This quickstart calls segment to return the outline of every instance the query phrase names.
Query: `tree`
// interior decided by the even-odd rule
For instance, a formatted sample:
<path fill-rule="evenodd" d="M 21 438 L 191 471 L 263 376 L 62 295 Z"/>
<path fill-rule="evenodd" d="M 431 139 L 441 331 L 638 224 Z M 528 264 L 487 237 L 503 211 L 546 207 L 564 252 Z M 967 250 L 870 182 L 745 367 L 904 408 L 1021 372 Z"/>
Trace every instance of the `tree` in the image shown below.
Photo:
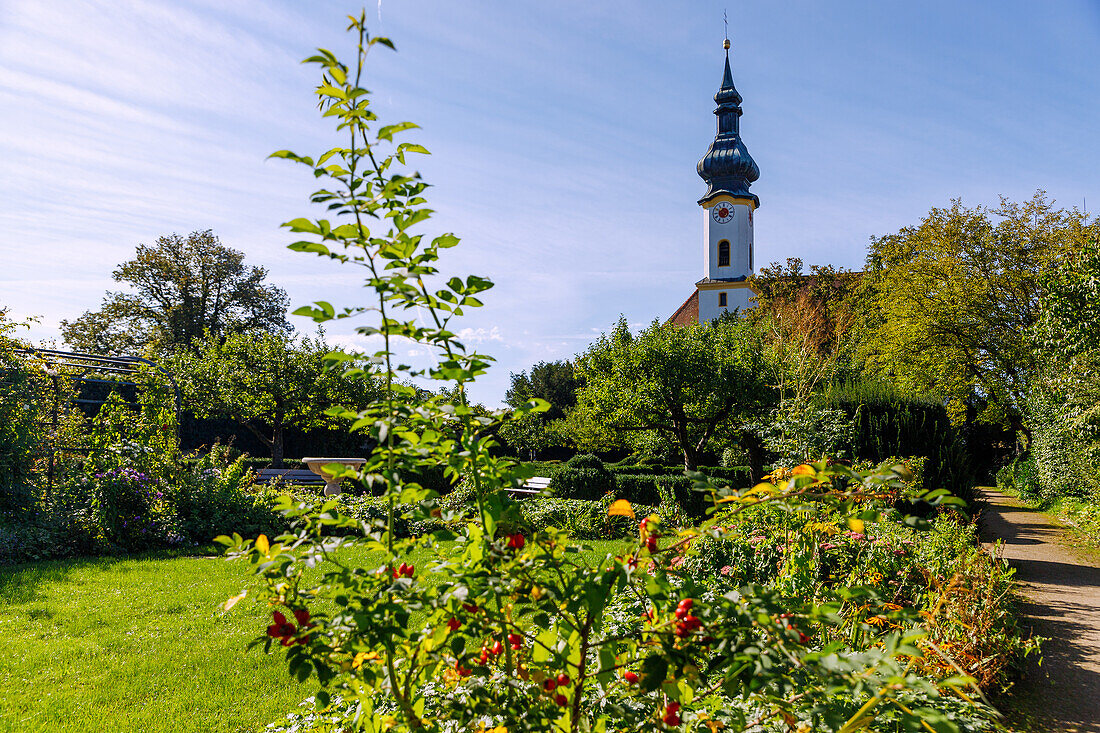
<path fill-rule="evenodd" d="M 530 371 L 530 376 L 525 372 L 511 374 L 511 385 L 506 393 L 505 403 L 516 408 L 533 398 L 540 398 L 550 403 L 550 409 L 542 415 L 546 420 L 561 419 L 576 403 L 576 393 L 579 386 L 572 363 L 568 361 L 559 361 L 549 362 L 543 361 L 534 365 Z"/>
<path fill-rule="evenodd" d="M 338 370 L 324 368 L 324 357 L 331 351 L 322 339 L 305 338 L 298 342 L 277 332 L 232 333 L 224 338 L 209 336 L 192 351 L 181 351 L 173 358 L 171 367 L 176 373 L 187 399 L 199 417 L 227 417 L 249 430 L 271 450 L 273 467 L 282 466 L 285 435 L 287 428 L 308 429 L 337 426 L 336 420 L 324 414 L 327 408 L 337 405 L 357 409 L 376 397 L 380 391 L 374 380 L 365 375 L 355 378 L 346 377 Z"/>
<path fill-rule="evenodd" d="M 583 418 L 606 424 L 616 431 L 656 431 L 671 440 L 680 449 L 686 469 L 695 469 L 714 432 L 760 410 L 773 396 L 764 380 L 761 343 L 754 329 L 745 322 L 731 319 L 684 328 L 655 324 L 633 336 L 622 318 L 610 335 L 602 335 L 577 361 L 577 371 L 586 383 L 578 395 L 578 410 Z"/>
<path fill-rule="evenodd" d="M 1094 467 L 1100 459 L 1100 305 L 1100 243 L 1090 242 L 1083 250 L 1064 259 L 1046 279 L 1040 319 L 1034 332 L 1041 351 L 1037 358 L 1039 364 L 1027 406 L 1027 420 L 1033 436 L 1029 447 L 1035 460 L 1040 489 L 1047 497 L 1065 494 L 1083 496 L 1100 492 L 1100 480 Z"/>
<path fill-rule="evenodd" d="M 860 278 L 859 274 L 830 267 L 811 266 L 810 274 L 804 273 L 802 259 L 789 258 L 785 266 L 773 263 L 750 278 L 750 285 L 757 294 L 757 306 L 744 315 L 762 331 L 766 342 L 767 364 L 782 399 L 804 404 L 819 385 L 834 378 L 847 360 L 853 319 L 853 305 Z"/>
<path fill-rule="evenodd" d="M 118 354 L 140 352 L 150 347 L 162 353 L 176 347 L 188 347 L 208 332 L 217 336 L 253 330 L 261 330 L 288 335 L 292 329 L 286 320 L 287 296 L 281 288 L 263 283 L 267 273 L 263 267 L 245 265 L 243 253 L 223 245 L 210 230 L 193 232 L 185 238 L 177 234 L 159 237 L 154 246 L 139 245 L 134 258 L 121 264 L 113 273 L 114 281 L 131 285 L 133 292 L 108 292 L 99 311 L 87 311 L 74 321 L 61 321 L 62 338 L 75 350 L 96 353 Z"/>
<path fill-rule="evenodd" d="M 907 227 L 894 234 L 873 238 L 862 285 L 864 306 L 860 333 L 868 370 L 894 381 L 902 389 L 944 397 L 954 422 L 962 422 L 969 407 L 981 404 L 983 420 L 1004 421 L 1026 432 L 1021 413 L 1037 357 L 1030 331 L 1038 318 L 1044 275 L 1068 254 L 1080 250 L 1088 239 L 1100 233 L 1100 224 L 1077 210 L 1056 209 L 1040 190 L 1027 202 L 1015 203 L 1003 198 L 998 209 L 967 208 L 957 199 L 946 209 L 934 208 L 916 227 Z"/>

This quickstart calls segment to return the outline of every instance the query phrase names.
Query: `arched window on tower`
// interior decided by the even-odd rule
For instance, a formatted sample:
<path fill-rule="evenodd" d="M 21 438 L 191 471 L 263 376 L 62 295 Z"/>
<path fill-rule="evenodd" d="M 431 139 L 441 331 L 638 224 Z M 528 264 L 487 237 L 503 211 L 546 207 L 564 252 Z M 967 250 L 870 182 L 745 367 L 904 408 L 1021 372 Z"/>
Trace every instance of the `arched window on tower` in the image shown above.
<path fill-rule="evenodd" d="M 719 292 L 719 301 L 718 303 L 719 307 L 727 307 L 727 292 Z"/>
<path fill-rule="evenodd" d="M 718 245 L 718 267 L 726 267 L 730 265 L 730 244 L 728 240 L 721 240 Z"/>

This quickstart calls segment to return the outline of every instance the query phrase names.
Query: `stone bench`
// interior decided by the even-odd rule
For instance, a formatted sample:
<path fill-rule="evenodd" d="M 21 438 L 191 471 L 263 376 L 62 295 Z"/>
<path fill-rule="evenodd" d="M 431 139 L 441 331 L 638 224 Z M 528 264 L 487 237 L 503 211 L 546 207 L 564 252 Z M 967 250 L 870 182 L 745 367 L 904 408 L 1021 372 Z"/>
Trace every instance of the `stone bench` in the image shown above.
<path fill-rule="evenodd" d="M 255 483 L 270 484 L 280 481 L 287 484 L 324 485 L 326 482 L 324 478 L 307 469 L 276 469 L 269 468 L 259 470 L 256 474 Z"/>

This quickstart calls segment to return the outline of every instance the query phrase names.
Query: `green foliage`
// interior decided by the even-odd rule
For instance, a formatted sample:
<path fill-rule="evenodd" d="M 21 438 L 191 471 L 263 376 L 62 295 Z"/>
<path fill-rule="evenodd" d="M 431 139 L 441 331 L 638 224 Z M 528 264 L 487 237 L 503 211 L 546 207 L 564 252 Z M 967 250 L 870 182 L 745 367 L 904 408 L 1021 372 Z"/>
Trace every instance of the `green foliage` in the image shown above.
<path fill-rule="evenodd" d="M 820 398 L 821 403 L 830 408 L 843 410 L 852 420 L 854 427 L 851 455 L 854 459 L 879 463 L 893 456 L 923 456 L 928 458 L 924 471 L 927 488 L 944 488 L 965 499 L 973 498 L 974 470 L 967 446 L 959 432 L 952 424 L 942 403 L 932 398 L 908 395 L 889 385 L 873 382 L 856 382 L 831 386 Z"/>
<path fill-rule="evenodd" d="M 92 508 L 97 527 L 102 531 L 102 539 L 111 550 L 117 548 L 127 551 L 140 551 L 162 546 L 178 545 L 184 542 L 177 516 L 165 498 L 163 481 L 130 468 L 113 468 L 94 475 L 92 482 Z"/>
<path fill-rule="evenodd" d="M 5 310 L 0 310 L 0 518 L 16 518 L 31 509 L 40 496 L 40 490 L 35 484 L 35 463 L 48 436 L 50 408 L 54 402 L 49 380 L 43 370 L 21 358 L 14 351 L 18 343 L 10 336 L 17 325 L 8 321 Z"/>
<path fill-rule="evenodd" d="M 1060 496 L 1083 498 L 1100 496 L 1100 478 L 1094 468 L 1100 457 L 1100 346 L 1100 326 L 1096 320 L 1100 315 L 1100 245 L 1095 240 L 1063 260 L 1045 279 L 1045 291 L 1041 303 L 1041 315 L 1034 334 L 1044 352 L 1028 399 L 1027 416 L 1032 440 L 1029 447 L 1035 463 L 1040 494 L 1048 501 Z"/>
<path fill-rule="evenodd" d="M 425 150 L 393 139 L 412 123 L 379 127 L 361 80 L 366 53 L 389 40 L 368 37 L 364 14 L 351 20 L 360 53 L 351 68 L 323 49 L 308 60 L 322 68 L 318 95 L 324 116 L 334 118 L 349 142 L 314 158 L 286 151 L 275 154 L 306 166 L 323 184 L 311 200 L 327 205 L 338 221 L 295 219 L 286 226 L 311 237 L 291 246 L 364 268 L 370 305 L 342 310 L 340 316 L 372 313 L 377 319 L 358 332 L 379 337 L 380 347 L 369 359 L 386 387 L 381 397 L 360 410 L 332 411 L 349 418 L 375 445 L 357 478 L 382 493 L 386 517 L 368 523 L 340 512 L 340 500 L 306 502 L 283 498 L 279 506 L 292 528 L 277 538 L 222 537 L 232 557 L 250 561 L 274 610 L 269 627 L 253 643 L 283 650 L 291 675 L 317 681 L 316 710 L 338 712 L 334 725 L 377 731 L 449 731 L 503 727 L 510 731 L 666 730 L 717 724 L 734 731 L 802 718 L 810 729 L 852 733 L 908 688 L 933 698 L 941 686 L 911 671 L 922 633 L 908 629 L 889 632 L 855 655 L 829 636 L 838 618 L 834 610 L 757 585 L 718 597 L 671 562 L 669 555 L 697 536 L 723 534 L 713 519 L 673 537 L 657 518 L 644 518 L 636 543 L 595 557 L 554 527 L 526 535 L 518 532 L 524 508 L 507 495 L 529 473 L 493 452 L 500 424 L 549 407 L 539 399 L 498 415 L 476 410 L 464 400 L 465 387 L 488 367 L 488 357 L 467 352 L 451 325 L 491 285 L 481 277 L 445 279 L 436 267 L 440 249 L 458 243 L 451 234 L 428 240 L 412 229 L 430 218 L 419 177 L 402 172 L 406 154 Z M 584 356 L 582 404 L 630 419 L 639 430 L 663 430 L 680 424 L 694 442 L 683 445 L 686 465 L 693 466 L 714 428 L 765 400 L 752 334 L 734 322 L 676 331 L 655 326 L 634 338 L 624 326 Z M 782 486 L 720 491 L 703 475 L 658 481 L 663 493 L 675 493 L 675 482 L 690 481 L 693 494 L 741 508 L 775 501 L 793 510 L 811 498 L 847 515 L 903 486 L 896 471 L 862 473 L 823 463 L 804 468 Z M 444 465 L 465 484 L 443 502 L 408 477 L 423 464 Z M 434 353 L 436 364 L 423 370 L 398 363 L 393 350 L 398 339 Z M 427 397 L 400 383 L 405 376 L 429 377 L 453 385 Z M 398 520 L 455 525 L 414 538 L 398 537 Z M 354 546 L 380 553 L 368 565 L 341 559 Z M 303 309 L 320 322 L 339 316 L 331 303 Z M 583 457 L 562 471 L 607 471 Z M 426 549 L 433 554 L 430 574 L 410 560 Z M 658 393 L 675 387 L 669 410 L 658 409 Z M 918 725 L 924 713 L 904 713 L 906 725 Z M 337 353 L 329 361 L 346 364 L 359 356 Z M 948 501 L 942 491 L 926 496 L 933 503 Z M 321 579 L 306 575 L 321 565 Z"/>
<path fill-rule="evenodd" d="M 530 368 L 530 375 L 524 372 L 510 374 L 511 384 L 505 395 L 505 403 L 518 408 L 533 399 L 543 399 L 551 406 L 543 416 L 547 420 L 554 420 L 564 418 L 566 412 L 576 404 L 576 393 L 579 386 L 573 364 L 568 361 L 560 361 L 548 362 L 542 361 Z"/>
<path fill-rule="evenodd" d="M 1038 359 L 1030 328 L 1038 321 L 1045 274 L 1055 269 L 1060 261 L 1100 233 L 1100 223 L 1075 210 L 1056 209 L 1041 190 L 1030 200 L 1019 204 L 1003 199 L 997 209 L 966 208 L 956 199 L 948 209 L 933 208 L 918 226 L 904 228 L 897 233 L 872 239 L 861 296 L 864 303 L 861 345 L 869 368 L 907 391 L 942 395 L 956 425 L 964 420 L 968 406 L 983 405 L 982 419 L 1019 426 L 1031 375 Z"/>
<path fill-rule="evenodd" d="M 628 517 L 607 515 L 609 500 L 596 501 L 549 498 L 534 498 L 523 501 L 519 506 L 523 518 L 522 527 L 524 532 L 535 533 L 553 528 L 564 531 L 571 537 L 582 540 L 633 538 L 637 533 L 637 522 Z M 655 512 L 657 508 L 640 505 L 633 507 L 640 516 Z"/>
<path fill-rule="evenodd" d="M 267 274 L 263 267 L 245 267 L 243 253 L 223 245 L 210 230 L 192 232 L 186 239 L 178 234 L 159 237 L 153 246 L 139 245 L 134 258 L 121 264 L 113 273 L 114 280 L 129 286 L 130 292 L 107 292 L 100 310 L 87 312 L 72 322 L 61 320 L 61 328 L 64 341 L 78 351 L 101 354 L 139 354 L 150 348 L 162 354 L 178 348 L 188 348 L 207 333 L 220 336 L 252 330 L 258 330 L 286 335 L 291 329 L 285 318 L 287 297 L 280 288 L 262 283 Z"/>
<path fill-rule="evenodd" d="M 936 518 L 923 532 L 908 526 L 896 512 L 883 513 L 877 521 L 861 524 L 855 532 L 846 519 L 824 506 L 807 506 L 805 511 L 793 514 L 774 507 L 762 507 L 723 519 L 730 524 L 722 538 L 705 537 L 691 544 L 683 566 L 719 593 L 743 587 L 747 583 L 760 583 L 781 589 L 786 594 L 842 604 L 843 622 L 831 631 L 857 648 L 874 643 L 879 634 L 924 618 L 931 632 L 928 653 L 916 662 L 934 673 L 948 673 L 957 665 L 980 682 L 981 688 L 999 690 L 1010 685 L 1012 667 L 1037 648 L 1037 643 L 1025 640 L 1016 625 L 1012 573 L 1003 562 L 995 561 L 979 547 L 975 525 L 948 514 Z"/>
<path fill-rule="evenodd" d="M 700 462 L 709 441 L 718 430 L 736 424 L 761 410 L 771 397 L 764 380 L 759 339 L 752 328 L 742 322 L 729 319 L 683 328 L 654 324 L 634 336 L 622 318 L 610 335 L 601 335 L 577 361 L 577 371 L 585 383 L 578 396 L 578 405 L 573 414 L 583 421 L 605 426 L 606 430 L 623 434 L 653 432 L 663 435 L 678 447 L 686 468 L 694 469 Z"/>
<path fill-rule="evenodd" d="M 757 431 L 762 434 L 766 448 L 777 456 L 779 464 L 789 466 L 818 459 L 826 455 L 842 458 L 851 457 L 854 451 L 855 427 L 853 419 L 843 410 L 819 406 L 808 400 L 789 399 L 781 402 L 772 413 L 769 420 Z"/>
<path fill-rule="evenodd" d="M 379 395 L 379 388 L 372 378 L 361 373 L 346 375 L 339 370 L 326 368 L 324 360 L 331 350 L 322 339 L 303 338 L 299 342 L 278 333 L 252 332 L 229 335 L 221 339 L 210 334 L 191 351 L 178 353 L 170 362 L 190 406 L 201 417 L 228 417 L 249 430 L 272 451 L 272 466 L 282 467 L 286 430 L 293 427 L 305 429 L 333 427 L 339 423 L 325 412 L 331 407 L 342 405 L 357 408 Z"/>
<path fill-rule="evenodd" d="M 554 497 L 565 499 L 600 499 L 606 494 L 613 492 L 615 488 L 615 477 L 600 459 L 590 454 L 580 454 L 570 459 L 551 479 L 549 491 Z"/>
<path fill-rule="evenodd" d="M 565 447 L 570 444 L 566 433 L 564 420 L 547 420 L 544 415 L 528 413 L 501 426 L 499 436 L 503 442 L 521 456 L 525 455 L 533 460 L 542 452 L 552 447 Z"/>
<path fill-rule="evenodd" d="M 216 445 L 206 454 L 199 456 L 168 490 L 168 500 L 177 513 L 183 534 L 191 541 L 200 545 L 210 543 L 215 536 L 229 532 L 274 533 L 286 529 L 285 521 L 272 509 L 273 497 L 262 491 L 256 491 L 252 483 L 253 473 L 244 454 L 231 461 L 226 446 Z"/>

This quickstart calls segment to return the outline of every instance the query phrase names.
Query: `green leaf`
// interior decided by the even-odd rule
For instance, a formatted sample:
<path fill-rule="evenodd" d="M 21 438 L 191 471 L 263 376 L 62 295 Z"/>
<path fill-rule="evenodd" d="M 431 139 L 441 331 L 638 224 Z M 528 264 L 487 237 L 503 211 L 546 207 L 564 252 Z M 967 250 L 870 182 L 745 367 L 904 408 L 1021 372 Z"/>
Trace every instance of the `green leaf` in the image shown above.
<path fill-rule="evenodd" d="M 654 653 L 645 658 L 642 664 L 639 684 L 643 692 L 651 692 L 659 688 L 663 684 L 668 673 L 668 662 L 662 653 Z"/>

